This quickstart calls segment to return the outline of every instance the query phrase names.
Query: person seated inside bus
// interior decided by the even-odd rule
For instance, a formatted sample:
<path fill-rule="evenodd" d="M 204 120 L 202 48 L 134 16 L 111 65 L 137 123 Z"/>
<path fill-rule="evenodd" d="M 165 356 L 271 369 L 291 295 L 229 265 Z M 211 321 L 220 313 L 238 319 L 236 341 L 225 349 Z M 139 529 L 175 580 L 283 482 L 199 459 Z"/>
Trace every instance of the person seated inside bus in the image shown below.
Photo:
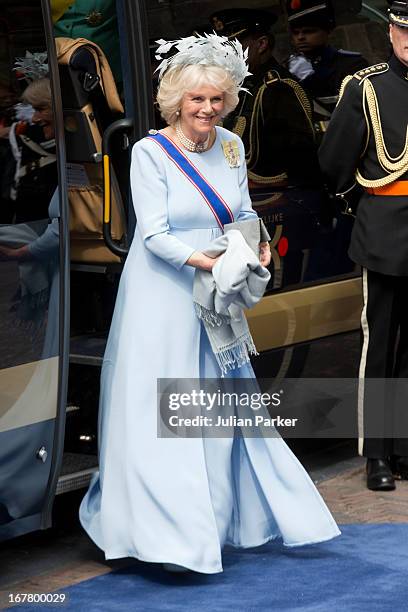
<path fill-rule="evenodd" d="M 51 0 L 51 6 L 55 37 L 60 37 L 76 39 L 82 38 L 96 43 L 102 50 L 108 59 L 118 90 L 121 91 L 123 82 L 120 52 L 120 46 L 117 17 L 116 4 L 115 0 Z"/>

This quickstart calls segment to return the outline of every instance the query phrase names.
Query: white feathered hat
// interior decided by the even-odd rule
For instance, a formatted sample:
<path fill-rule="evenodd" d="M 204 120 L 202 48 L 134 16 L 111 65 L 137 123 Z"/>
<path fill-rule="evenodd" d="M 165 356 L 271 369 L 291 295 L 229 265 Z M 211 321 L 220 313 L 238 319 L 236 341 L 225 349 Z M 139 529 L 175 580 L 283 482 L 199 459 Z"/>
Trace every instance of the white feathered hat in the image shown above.
<path fill-rule="evenodd" d="M 172 41 L 167 41 L 162 39 L 155 41 L 159 46 L 156 50 L 155 56 L 157 60 L 162 60 L 155 71 L 159 71 L 159 79 L 161 79 L 164 73 L 169 69 L 177 66 L 194 64 L 218 66 L 228 71 L 239 89 L 243 89 L 242 86 L 244 79 L 251 74 L 248 70 L 247 55 L 248 57 L 248 50 L 243 50 L 241 43 L 237 40 L 228 40 L 227 37 L 214 34 L 209 34 L 205 33 L 204 35 L 197 35 L 186 37 Z M 163 55 L 167 54 L 174 46 L 177 52 L 169 57 L 163 59 Z"/>
<path fill-rule="evenodd" d="M 47 52 L 31 52 L 27 50 L 26 51 L 25 57 L 17 57 L 14 66 L 13 70 L 17 72 L 20 76 L 16 77 L 20 79 L 25 79 L 30 82 L 41 78 L 48 77 L 49 69 L 47 57 Z"/>

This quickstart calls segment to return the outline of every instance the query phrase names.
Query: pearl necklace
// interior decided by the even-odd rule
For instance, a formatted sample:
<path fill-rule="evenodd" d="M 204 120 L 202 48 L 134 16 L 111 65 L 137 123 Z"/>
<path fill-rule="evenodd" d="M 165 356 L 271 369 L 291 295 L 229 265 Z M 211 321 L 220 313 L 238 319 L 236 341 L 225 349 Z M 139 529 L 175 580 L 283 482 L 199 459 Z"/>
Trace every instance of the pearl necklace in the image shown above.
<path fill-rule="evenodd" d="M 188 150 L 192 152 L 202 153 L 207 149 L 209 144 L 210 138 L 210 132 L 205 142 L 201 143 L 196 143 L 190 139 L 185 136 L 181 128 L 180 119 L 176 123 L 175 128 L 177 136 L 181 144 Z"/>

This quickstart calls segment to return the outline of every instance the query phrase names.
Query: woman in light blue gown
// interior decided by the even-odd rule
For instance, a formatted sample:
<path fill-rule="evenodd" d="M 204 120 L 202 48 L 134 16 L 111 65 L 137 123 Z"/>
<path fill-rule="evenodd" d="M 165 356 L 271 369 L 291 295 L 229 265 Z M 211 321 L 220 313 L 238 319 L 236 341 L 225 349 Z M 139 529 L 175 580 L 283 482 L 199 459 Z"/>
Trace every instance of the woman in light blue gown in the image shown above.
<path fill-rule="evenodd" d="M 241 547 L 255 547 L 279 537 L 289 547 L 329 540 L 341 532 L 306 472 L 281 438 L 157 438 L 157 378 L 217 378 L 221 374 L 203 327 L 194 310 L 192 294 L 195 267 L 210 270 L 216 261 L 203 253 L 211 241 L 222 233 L 211 210 L 193 185 L 152 138 L 144 138 L 133 146 L 131 172 L 132 193 L 138 224 L 123 272 L 102 369 L 99 423 L 99 467 L 80 506 L 80 520 L 87 533 L 104 552 L 106 559 L 133 557 L 143 561 L 175 564 L 207 574 L 222 572 L 222 549 L 225 544 Z M 178 146 L 229 206 L 236 221 L 255 218 L 248 192 L 243 144 L 237 136 L 215 124 L 236 105 L 246 66 L 237 77 L 237 63 L 244 63 L 239 47 L 230 47 L 238 59 L 230 69 L 228 55 L 219 53 L 219 37 L 201 40 L 198 60 L 193 42 L 183 56 L 182 44 L 176 57 L 178 65 L 170 64 L 161 79 L 158 99 L 162 114 L 169 125 L 160 133 Z M 239 153 L 239 164 L 230 164 L 223 144 L 233 142 Z M 232 377 L 254 377 L 250 363 L 233 370 Z M 271 255 L 264 244 L 260 263 L 268 264 Z"/>

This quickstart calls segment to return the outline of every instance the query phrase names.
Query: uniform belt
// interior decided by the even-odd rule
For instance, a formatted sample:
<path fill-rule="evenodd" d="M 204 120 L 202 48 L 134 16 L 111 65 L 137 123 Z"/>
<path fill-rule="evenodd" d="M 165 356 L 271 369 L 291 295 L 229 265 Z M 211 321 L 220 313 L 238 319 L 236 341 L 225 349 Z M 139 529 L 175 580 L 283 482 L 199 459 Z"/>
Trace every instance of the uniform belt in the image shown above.
<path fill-rule="evenodd" d="M 369 194 L 373 195 L 392 196 L 408 196 L 408 180 L 403 180 L 399 181 L 395 181 L 388 185 L 382 187 L 374 188 L 367 188 L 366 190 Z"/>

